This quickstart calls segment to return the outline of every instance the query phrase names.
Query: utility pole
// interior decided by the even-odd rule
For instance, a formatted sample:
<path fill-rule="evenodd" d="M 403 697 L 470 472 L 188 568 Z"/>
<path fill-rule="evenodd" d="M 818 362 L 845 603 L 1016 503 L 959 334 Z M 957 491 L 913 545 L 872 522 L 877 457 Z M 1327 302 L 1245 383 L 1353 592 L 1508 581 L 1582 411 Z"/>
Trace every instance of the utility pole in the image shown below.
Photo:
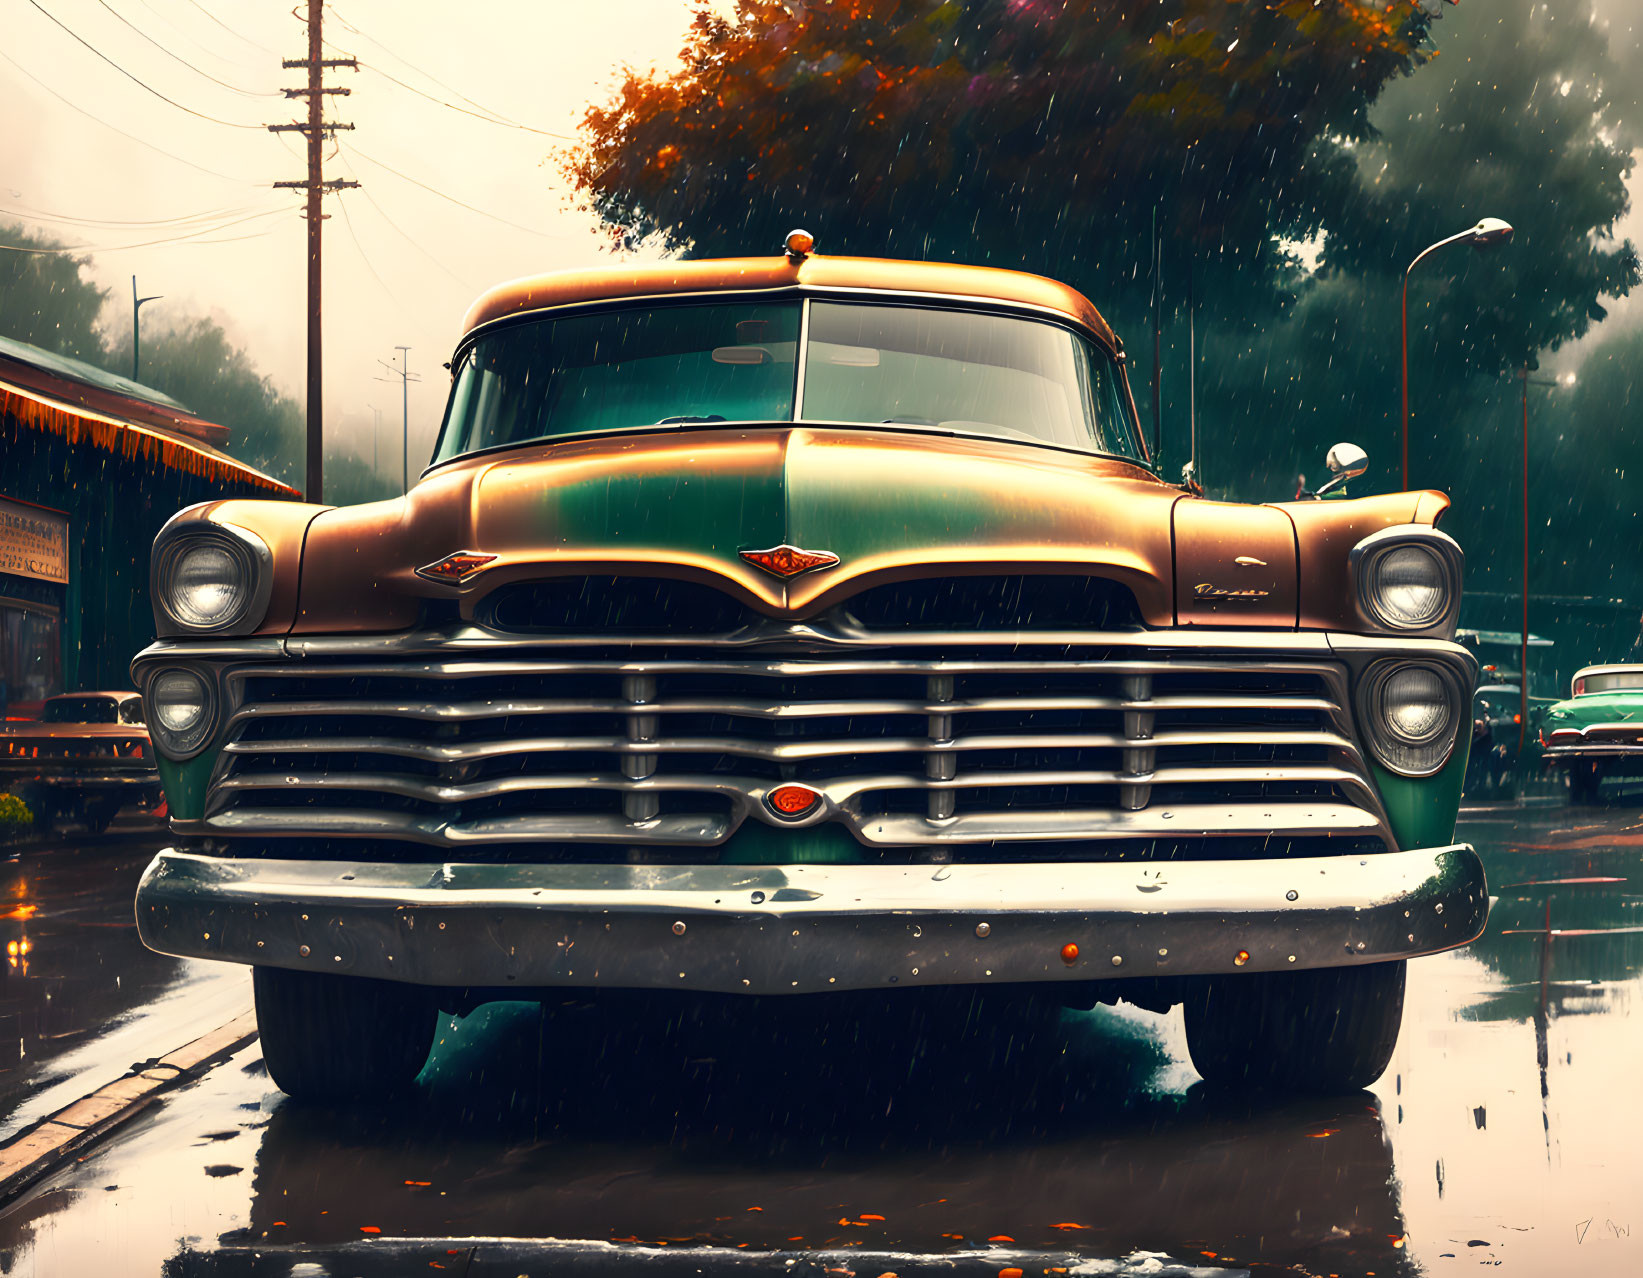
<path fill-rule="evenodd" d="M 306 136 L 308 173 L 305 180 L 275 182 L 275 188 L 300 189 L 307 193 L 305 216 L 308 222 L 307 303 L 307 396 L 306 499 L 311 502 L 322 502 L 323 429 L 321 225 L 325 216 L 320 209 L 323 193 L 360 185 L 356 180 L 323 180 L 323 138 L 339 129 L 353 129 L 353 124 L 324 123 L 323 106 L 325 94 L 348 95 L 349 88 L 323 85 L 324 70 L 345 67 L 357 70 L 357 61 L 351 58 L 325 59 L 322 55 L 323 0 L 308 0 L 308 58 L 282 60 L 283 69 L 306 68 L 308 75 L 307 87 L 283 90 L 288 99 L 307 97 L 307 122 L 268 125 L 270 132 L 300 132 Z"/>
<path fill-rule="evenodd" d="M 133 314 L 133 348 L 132 379 L 135 382 L 139 380 L 139 316 L 141 305 L 159 299 L 164 295 L 156 295 L 138 298 L 136 275 L 132 276 Z"/>
<path fill-rule="evenodd" d="M 421 381 L 420 376 L 410 374 L 408 370 L 408 352 L 412 347 L 404 345 L 396 345 L 395 349 L 400 352 L 400 366 L 378 360 L 379 364 L 393 374 L 398 376 L 402 382 L 402 492 L 408 492 L 408 384 Z M 386 378 L 378 378 L 379 381 L 390 380 Z"/>

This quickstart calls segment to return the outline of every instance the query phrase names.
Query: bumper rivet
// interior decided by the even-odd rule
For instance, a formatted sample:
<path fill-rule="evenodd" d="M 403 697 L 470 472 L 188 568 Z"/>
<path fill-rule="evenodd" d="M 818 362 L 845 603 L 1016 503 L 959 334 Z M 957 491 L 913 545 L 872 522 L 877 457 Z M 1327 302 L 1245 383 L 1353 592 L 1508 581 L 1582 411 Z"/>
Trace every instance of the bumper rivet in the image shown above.
<path fill-rule="evenodd" d="M 307 945 L 303 945 L 299 947 L 299 955 L 305 957 L 309 956 L 310 952 L 310 947 Z"/>
<path fill-rule="evenodd" d="M 1123 962 L 1122 956 L 1114 955 L 1111 960 L 1112 965 L 1115 967 L 1121 966 Z"/>
<path fill-rule="evenodd" d="M 1297 891 L 1293 889 L 1286 892 L 1286 899 L 1292 902 L 1297 900 L 1299 895 Z"/>
<path fill-rule="evenodd" d="M 1158 957 L 1167 957 L 1169 952 L 1167 948 L 1160 948 L 1158 951 Z"/>
<path fill-rule="evenodd" d="M 682 936 L 686 933 L 687 927 L 685 921 L 675 921 L 672 925 L 672 931 L 674 935 Z"/>
<path fill-rule="evenodd" d="M 1364 951 L 1366 947 L 1366 943 L 1360 940 L 1355 947 L 1357 951 Z"/>
<path fill-rule="evenodd" d="M 1435 905 L 1435 912 L 1439 914 L 1443 913 L 1444 905 L 1440 902 Z"/>
<path fill-rule="evenodd" d="M 1240 950 L 1235 955 L 1233 960 L 1235 966 L 1241 967 L 1247 964 L 1250 959 L 1250 953 L 1246 950 Z"/>
<path fill-rule="evenodd" d="M 990 934 L 990 924 L 986 922 L 981 922 L 976 925 L 975 933 L 978 938 L 987 938 Z"/>
<path fill-rule="evenodd" d="M 1062 947 L 1060 951 L 1060 956 L 1063 962 L 1070 966 L 1075 963 L 1079 955 L 1079 947 L 1074 943 L 1069 942 Z"/>
<path fill-rule="evenodd" d="M 1290 954 L 1287 959 L 1288 963 L 1292 963 L 1296 962 L 1296 956 Z"/>
<path fill-rule="evenodd" d="M 438 930 L 446 930 L 446 923 L 442 921 L 438 925 Z"/>
<path fill-rule="evenodd" d="M 765 902 L 765 893 L 761 891 L 753 891 L 751 894 L 751 902 L 756 905 Z"/>

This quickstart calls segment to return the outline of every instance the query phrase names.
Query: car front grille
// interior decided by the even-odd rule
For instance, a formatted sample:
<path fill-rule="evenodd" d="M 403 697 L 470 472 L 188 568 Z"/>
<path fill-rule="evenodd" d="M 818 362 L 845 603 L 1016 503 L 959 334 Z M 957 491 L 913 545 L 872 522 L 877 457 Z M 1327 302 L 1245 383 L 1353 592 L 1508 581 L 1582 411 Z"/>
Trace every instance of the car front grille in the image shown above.
<path fill-rule="evenodd" d="M 771 789 L 797 782 L 822 796 L 811 823 L 841 826 L 864 853 L 934 858 L 1008 845 L 1051 858 L 1076 845 L 1131 846 L 1148 839 L 1267 842 L 1325 837 L 1389 847 L 1387 824 L 1350 729 L 1345 668 L 1331 661 L 1148 649 L 1141 634 L 1134 641 L 1084 650 L 1007 647 L 936 656 L 914 644 L 837 654 L 767 655 L 704 645 L 691 651 L 425 647 L 364 660 L 332 655 L 237 669 L 229 678 L 233 708 L 198 833 L 390 841 L 447 849 L 546 848 L 596 858 L 667 847 L 706 861 L 742 829 L 789 825 L 765 803 Z"/>

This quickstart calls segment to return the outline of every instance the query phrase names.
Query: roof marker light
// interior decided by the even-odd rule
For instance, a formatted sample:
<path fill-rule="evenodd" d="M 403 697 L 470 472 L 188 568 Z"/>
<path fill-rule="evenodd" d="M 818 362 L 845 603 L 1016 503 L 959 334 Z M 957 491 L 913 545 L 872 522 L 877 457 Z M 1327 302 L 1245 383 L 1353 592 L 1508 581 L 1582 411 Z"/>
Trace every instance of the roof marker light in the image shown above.
<path fill-rule="evenodd" d="M 795 228 L 788 233 L 784 241 L 784 249 L 791 262 L 796 264 L 806 258 L 814 249 L 815 239 L 813 234 L 801 228 Z"/>

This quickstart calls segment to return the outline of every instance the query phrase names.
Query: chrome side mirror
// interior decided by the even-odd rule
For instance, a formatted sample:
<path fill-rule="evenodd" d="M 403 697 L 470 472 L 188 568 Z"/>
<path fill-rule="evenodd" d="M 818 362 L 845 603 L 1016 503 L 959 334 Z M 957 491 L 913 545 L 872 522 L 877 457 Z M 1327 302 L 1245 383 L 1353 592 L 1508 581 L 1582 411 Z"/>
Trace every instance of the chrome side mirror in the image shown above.
<path fill-rule="evenodd" d="M 1333 446 L 1326 455 L 1326 465 L 1333 477 L 1314 492 L 1306 489 L 1303 481 L 1297 492 L 1297 499 L 1316 499 L 1364 473 L 1368 467 L 1368 455 L 1361 447 L 1349 442 L 1341 442 Z"/>
<path fill-rule="evenodd" d="M 1368 468 L 1368 455 L 1361 447 L 1349 442 L 1341 442 L 1333 446 L 1326 455 L 1326 466 L 1341 482 L 1362 475 Z"/>

